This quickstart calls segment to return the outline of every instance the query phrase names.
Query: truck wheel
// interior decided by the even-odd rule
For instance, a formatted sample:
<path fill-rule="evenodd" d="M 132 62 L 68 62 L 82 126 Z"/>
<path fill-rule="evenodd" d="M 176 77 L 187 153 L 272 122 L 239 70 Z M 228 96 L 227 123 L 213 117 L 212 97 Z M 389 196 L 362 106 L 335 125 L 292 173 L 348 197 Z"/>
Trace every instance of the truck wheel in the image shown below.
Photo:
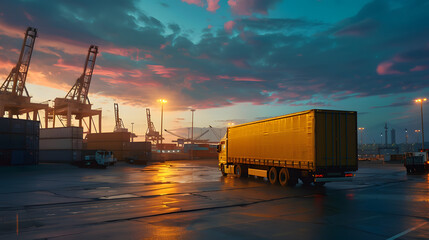
<path fill-rule="evenodd" d="M 286 186 L 289 181 L 289 172 L 286 168 L 282 168 L 279 172 L 279 181 L 281 185 L 282 186 Z"/>
<path fill-rule="evenodd" d="M 227 176 L 227 173 L 225 173 L 224 165 L 222 163 L 221 165 L 221 170 L 222 176 Z"/>
<path fill-rule="evenodd" d="M 236 176 L 240 178 L 241 177 L 243 176 L 242 172 L 242 168 L 241 165 L 235 165 L 235 168 L 234 168 Z"/>
<path fill-rule="evenodd" d="M 268 178 L 271 184 L 273 184 L 277 183 L 278 179 L 278 176 L 277 171 L 275 167 L 271 167 L 268 174 Z"/>

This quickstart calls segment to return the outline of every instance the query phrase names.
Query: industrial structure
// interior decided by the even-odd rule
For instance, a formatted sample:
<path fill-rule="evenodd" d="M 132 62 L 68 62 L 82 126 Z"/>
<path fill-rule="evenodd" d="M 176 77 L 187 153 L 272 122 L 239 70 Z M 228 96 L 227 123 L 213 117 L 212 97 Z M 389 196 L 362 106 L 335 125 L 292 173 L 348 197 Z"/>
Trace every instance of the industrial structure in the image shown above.
<path fill-rule="evenodd" d="M 190 144 L 197 143 L 208 143 L 209 140 L 207 139 L 200 139 L 201 137 L 210 131 L 210 129 L 207 130 L 202 133 L 193 139 L 188 137 L 188 138 L 181 136 L 170 131 L 166 129 L 164 129 L 164 131 L 174 136 L 178 137 L 178 139 L 176 140 L 171 141 L 173 142 L 177 142 L 179 147 L 183 147 L 185 143 L 192 143 Z"/>
<path fill-rule="evenodd" d="M 124 124 L 122 118 L 119 117 L 119 107 L 117 103 L 114 103 L 114 107 L 115 121 L 115 125 L 114 132 L 128 132 L 128 129 L 124 127 Z"/>
<path fill-rule="evenodd" d="M 152 142 L 152 144 L 159 144 L 162 138 L 162 137 L 158 131 L 156 131 L 155 127 L 151 119 L 150 109 L 146 107 L 147 123 L 148 126 L 145 137 L 145 141 L 146 141 Z"/>
<path fill-rule="evenodd" d="M 4 117 L 6 110 L 8 113 L 8 117 L 12 119 L 15 115 L 18 119 L 21 114 L 26 114 L 26 119 L 30 120 L 30 113 L 32 113 L 32 120 L 37 120 L 38 116 L 39 110 L 45 110 L 45 127 L 47 127 L 48 120 L 47 115 L 48 104 L 35 103 L 31 103 L 29 94 L 26 87 L 26 80 L 30 64 L 30 62 L 37 34 L 37 28 L 28 27 L 26 31 L 18 62 L 17 63 L 1 86 L 0 91 L 0 117 Z"/>
<path fill-rule="evenodd" d="M 55 128 L 55 120 L 56 116 L 63 126 L 69 127 L 72 126 L 72 116 L 75 116 L 75 119 L 79 121 L 79 127 L 84 127 L 83 122 L 87 130 L 83 133 L 92 133 L 92 125 L 95 129 L 95 132 L 101 132 L 101 121 L 102 111 L 97 109 L 97 110 L 92 109 L 92 105 L 89 100 L 88 95 L 96 59 L 98 52 L 98 46 L 91 45 L 89 48 L 85 63 L 83 72 L 74 85 L 64 98 L 56 98 L 54 102 L 54 106 L 49 113 L 49 118 L 53 120 L 53 127 Z M 93 120 L 93 116 L 98 116 L 98 131 Z M 88 122 L 84 121 L 87 116 Z M 64 126 L 63 120 L 67 123 Z"/>

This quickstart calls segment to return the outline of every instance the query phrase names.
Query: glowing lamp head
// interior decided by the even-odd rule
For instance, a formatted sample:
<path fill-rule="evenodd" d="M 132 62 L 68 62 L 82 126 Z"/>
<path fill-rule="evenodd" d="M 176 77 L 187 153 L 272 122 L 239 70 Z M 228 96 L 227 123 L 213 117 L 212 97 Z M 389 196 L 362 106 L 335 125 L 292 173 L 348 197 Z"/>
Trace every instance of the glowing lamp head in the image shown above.
<path fill-rule="evenodd" d="M 158 102 L 165 103 L 168 101 L 164 99 L 159 99 Z"/>
<path fill-rule="evenodd" d="M 366 128 L 361 127 L 359 128 L 357 129 L 359 130 L 364 130 Z"/>
<path fill-rule="evenodd" d="M 420 99 L 416 99 L 415 102 L 418 103 L 424 102 L 427 101 L 427 98 L 422 98 L 424 99 L 418 98 Z"/>

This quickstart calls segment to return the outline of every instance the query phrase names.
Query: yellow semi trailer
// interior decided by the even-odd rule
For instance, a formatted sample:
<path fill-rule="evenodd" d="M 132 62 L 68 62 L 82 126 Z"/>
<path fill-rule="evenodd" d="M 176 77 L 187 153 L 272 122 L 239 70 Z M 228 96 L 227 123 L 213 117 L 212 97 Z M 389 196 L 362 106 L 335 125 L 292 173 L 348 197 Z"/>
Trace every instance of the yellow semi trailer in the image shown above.
<path fill-rule="evenodd" d="M 357 147 L 357 112 L 352 111 L 322 110 L 315 109 L 291 114 L 229 127 L 225 136 L 221 141 L 218 148 L 219 156 L 219 168 L 223 175 L 232 174 L 239 177 L 246 177 L 250 175 L 262 177 L 267 177 L 272 184 L 279 182 L 283 186 L 288 185 L 293 186 L 297 184 L 299 178 L 305 184 L 323 185 L 327 182 L 351 180 L 358 168 Z"/>

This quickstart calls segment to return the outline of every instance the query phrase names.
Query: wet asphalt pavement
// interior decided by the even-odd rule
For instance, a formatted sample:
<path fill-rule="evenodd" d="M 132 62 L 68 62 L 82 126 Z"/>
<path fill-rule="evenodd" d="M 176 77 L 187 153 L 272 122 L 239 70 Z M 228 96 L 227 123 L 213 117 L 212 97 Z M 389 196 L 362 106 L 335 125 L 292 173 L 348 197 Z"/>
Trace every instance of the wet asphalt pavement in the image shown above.
<path fill-rule="evenodd" d="M 382 164 L 363 162 L 353 182 L 329 183 L 323 187 L 305 186 L 299 184 L 294 188 L 270 184 L 266 179 L 221 177 L 216 160 L 201 160 L 197 161 L 174 161 L 143 166 L 120 163 L 116 166 L 105 169 L 81 169 L 70 165 L 54 164 L 42 164 L 34 166 L 0 168 L 0 239 L 280 239 L 429 239 L 429 175 L 406 175 L 404 167 L 399 164 Z"/>

